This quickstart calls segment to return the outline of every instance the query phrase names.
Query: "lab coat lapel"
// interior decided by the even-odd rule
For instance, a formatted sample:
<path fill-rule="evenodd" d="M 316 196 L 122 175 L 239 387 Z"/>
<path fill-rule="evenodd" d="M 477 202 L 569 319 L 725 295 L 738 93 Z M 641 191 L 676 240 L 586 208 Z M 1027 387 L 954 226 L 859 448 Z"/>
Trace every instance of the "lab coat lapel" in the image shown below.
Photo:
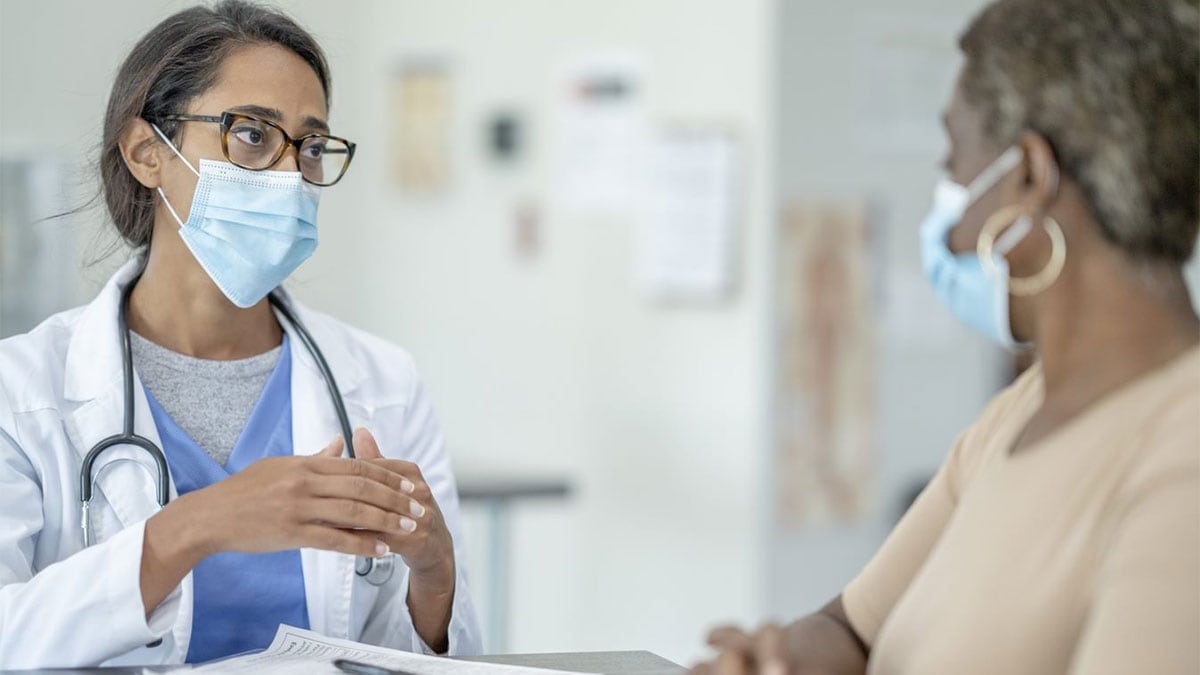
<path fill-rule="evenodd" d="M 292 346 L 292 423 L 293 451 L 295 455 L 312 455 L 327 446 L 342 431 L 326 384 L 315 361 L 305 348 L 300 337 L 283 316 L 278 320 L 288 333 Z M 349 638 L 351 596 L 353 585 L 355 560 L 353 556 L 334 552 L 306 548 L 301 551 L 310 626 L 315 632 L 341 638 Z M 352 428 L 370 425 L 368 411 L 356 395 L 359 384 L 364 376 L 363 366 L 347 352 L 344 336 L 334 334 L 327 319 L 308 311 L 284 295 L 323 353 L 336 381 L 346 406 Z"/>
<path fill-rule="evenodd" d="M 137 274 L 141 261 L 135 258 L 118 270 L 93 302 L 83 309 L 69 343 L 64 370 L 64 394 L 73 406 L 64 416 L 65 430 L 78 456 L 80 466 L 89 451 L 100 441 L 123 430 L 124 417 L 123 370 L 117 320 L 121 291 Z M 119 445 L 107 449 L 93 467 L 95 486 L 90 512 L 94 543 L 103 542 L 123 529 L 148 518 L 159 510 L 156 495 L 157 465 L 145 450 L 131 446 Z M 192 583 L 190 573 L 181 581 L 180 615 L 171 631 L 173 642 L 170 660 L 181 660 L 187 651 L 191 627 Z M 142 384 L 134 372 L 134 432 L 163 448 Z M 170 499 L 177 497 L 174 483 L 168 477 Z"/>
<path fill-rule="evenodd" d="M 64 375 L 64 393 L 75 405 L 65 416 L 65 425 L 80 462 L 98 442 L 122 431 L 124 422 L 123 372 L 117 318 L 121 289 L 135 276 L 139 261 L 135 259 L 123 266 L 112 278 L 94 301 L 83 310 L 69 344 Z M 92 475 L 101 499 L 93 498 L 93 525 L 94 541 L 101 541 L 123 528 L 147 518 L 158 510 L 156 495 L 157 465 L 145 450 L 127 445 L 117 445 L 105 451 L 93 467 Z M 133 382 L 135 432 L 162 447 L 143 388 L 135 373 Z M 98 504 L 108 502 L 117 518 L 114 523 Z"/>

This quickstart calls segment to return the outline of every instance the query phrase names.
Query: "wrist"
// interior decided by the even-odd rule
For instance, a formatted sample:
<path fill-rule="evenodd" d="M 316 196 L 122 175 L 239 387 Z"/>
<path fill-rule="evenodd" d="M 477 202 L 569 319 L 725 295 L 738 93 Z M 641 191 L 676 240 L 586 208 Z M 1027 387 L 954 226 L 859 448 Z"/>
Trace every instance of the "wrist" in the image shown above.
<path fill-rule="evenodd" d="M 411 592 L 425 596 L 452 596 L 455 590 L 456 572 L 452 556 L 447 562 L 421 569 L 410 568 L 409 586 Z"/>
<path fill-rule="evenodd" d="M 156 548 L 162 558 L 184 564 L 189 568 L 193 567 L 206 557 L 222 550 L 219 528 L 211 527 L 207 518 L 198 517 L 199 494 L 190 494 L 177 498 L 148 520 L 146 526 L 146 538 L 149 542 L 153 536 Z"/>

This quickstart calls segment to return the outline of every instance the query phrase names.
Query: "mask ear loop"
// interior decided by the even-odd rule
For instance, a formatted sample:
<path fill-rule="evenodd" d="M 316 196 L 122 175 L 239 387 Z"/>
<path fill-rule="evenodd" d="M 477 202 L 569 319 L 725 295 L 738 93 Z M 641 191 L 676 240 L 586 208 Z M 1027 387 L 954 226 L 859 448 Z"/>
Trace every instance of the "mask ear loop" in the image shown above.
<path fill-rule="evenodd" d="M 1032 219 L 1027 215 L 1021 214 L 1020 207 L 1014 205 L 997 211 L 984 224 L 977 243 L 977 254 L 985 270 L 994 277 L 1001 275 L 993 255 L 1005 256 L 1032 230 Z M 1041 223 L 1051 240 L 1052 248 L 1050 260 L 1042 270 L 1028 277 L 1008 278 L 1009 292 L 1016 296 L 1031 296 L 1042 292 L 1056 281 L 1065 264 L 1066 244 L 1062 229 L 1055 219 L 1047 214 L 1042 214 Z M 1051 194 L 1056 196 L 1059 183 L 1059 172 L 1056 164 L 1051 164 Z"/>
<path fill-rule="evenodd" d="M 155 123 L 150 123 L 151 127 L 160 138 L 183 162 L 199 179 L 200 174 Z M 162 199 L 165 205 L 172 216 L 177 222 L 181 228 L 184 227 L 184 222 L 179 216 L 166 197 L 160 185 L 156 190 Z"/>

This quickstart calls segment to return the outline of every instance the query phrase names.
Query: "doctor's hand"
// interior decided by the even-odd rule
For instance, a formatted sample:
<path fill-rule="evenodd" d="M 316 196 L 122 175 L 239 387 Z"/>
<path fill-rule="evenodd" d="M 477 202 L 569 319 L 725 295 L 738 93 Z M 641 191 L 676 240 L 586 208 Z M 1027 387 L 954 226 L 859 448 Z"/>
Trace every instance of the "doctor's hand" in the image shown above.
<path fill-rule="evenodd" d="M 140 581 L 147 615 L 204 557 L 221 552 L 270 552 L 308 547 L 370 557 L 386 554 L 388 544 L 382 539 L 413 531 L 412 500 L 405 492 L 407 480 L 393 471 L 370 462 L 343 459 L 341 438 L 314 456 L 268 457 L 210 486 L 180 496 L 146 521 Z"/>
<path fill-rule="evenodd" d="M 380 533 L 381 539 L 395 552 L 401 556 L 410 570 L 407 601 L 414 627 L 426 644 L 438 654 L 448 651 L 448 630 L 454 599 L 456 574 L 453 541 L 443 516 L 419 467 L 411 462 L 384 458 L 375 439 L 365 428 L 354 431 L 353 440 L 357 460 L 390 472 L 401 482 L 401 491 L 409 496 L 409 517 L 401 533 Z"/>
<path fill-rule="evenodd" d="M 340 438 L 314 456 L 267 457 L 210 486 L 181 497 L 178 502 L 189 507 L 192 522 L 205 527 L 211 553 L 230 551 L 256 553 L 308 547 L 371 557 L 386 553 L 384 536 L 402 532 L 410 520 L 410 501 L 402 492 L 403 480 L 392 472 L 369 463 L 340 458 L 342 446 Z"/>
<path fill-rule="evenodd" d="M 455 576 L 455 562 L 452 538 L 443 516 L 419 467 L 411 462 L 384 458 L 372 434 L 366 428 L 358 428 L 352 436 L 357 459 L 375 468 L 389 472 L 400 482 L 400 490 L 410 498 L 400 532 L 380 532 L 382 541 L 403 558 L 411 573 L 411 583 L 419 583 L 431 590 L 453 591 Z M 334 443 L 340 447 L 340 438 Z"/>

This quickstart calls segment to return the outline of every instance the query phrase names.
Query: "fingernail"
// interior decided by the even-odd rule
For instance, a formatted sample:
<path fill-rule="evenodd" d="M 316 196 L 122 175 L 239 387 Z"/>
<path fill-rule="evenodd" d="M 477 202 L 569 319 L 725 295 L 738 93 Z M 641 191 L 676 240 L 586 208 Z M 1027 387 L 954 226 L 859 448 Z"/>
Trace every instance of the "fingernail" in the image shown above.
<path fill-rule="evenodd" d="M 787 669 L 784 663 L 778 660 L 773 659 L 764 664 L 762 671 L 762 675 L 787 675 Z"/>
<path fill-rule="evenodd" d="M 382 541 L 376 541 L 375 551 L 376 557 L 384 557 L 390 553 L 390 548 L 387 544 Z"/>
<path fill-rule="evenodd" d="M 407 494 L 412 494 L 415 490 L 415 485 L 407 479 L 402 479 L 400 487 L 401 491 Z"/>
<path fill-rule="evenodd" d="M 417 525 L 415 521 L 409 518 L 405 517 L 401 517 L 400 522 L 400 526 L 401 530 L 411 533 L 416 529 Z"/>
<path fill-rule="evenodd" d="M 425 513 L 425 508 L 415 500 L 410 500 L 410 512 L 413 516 L 418 518 L 422 517 Z"/>

